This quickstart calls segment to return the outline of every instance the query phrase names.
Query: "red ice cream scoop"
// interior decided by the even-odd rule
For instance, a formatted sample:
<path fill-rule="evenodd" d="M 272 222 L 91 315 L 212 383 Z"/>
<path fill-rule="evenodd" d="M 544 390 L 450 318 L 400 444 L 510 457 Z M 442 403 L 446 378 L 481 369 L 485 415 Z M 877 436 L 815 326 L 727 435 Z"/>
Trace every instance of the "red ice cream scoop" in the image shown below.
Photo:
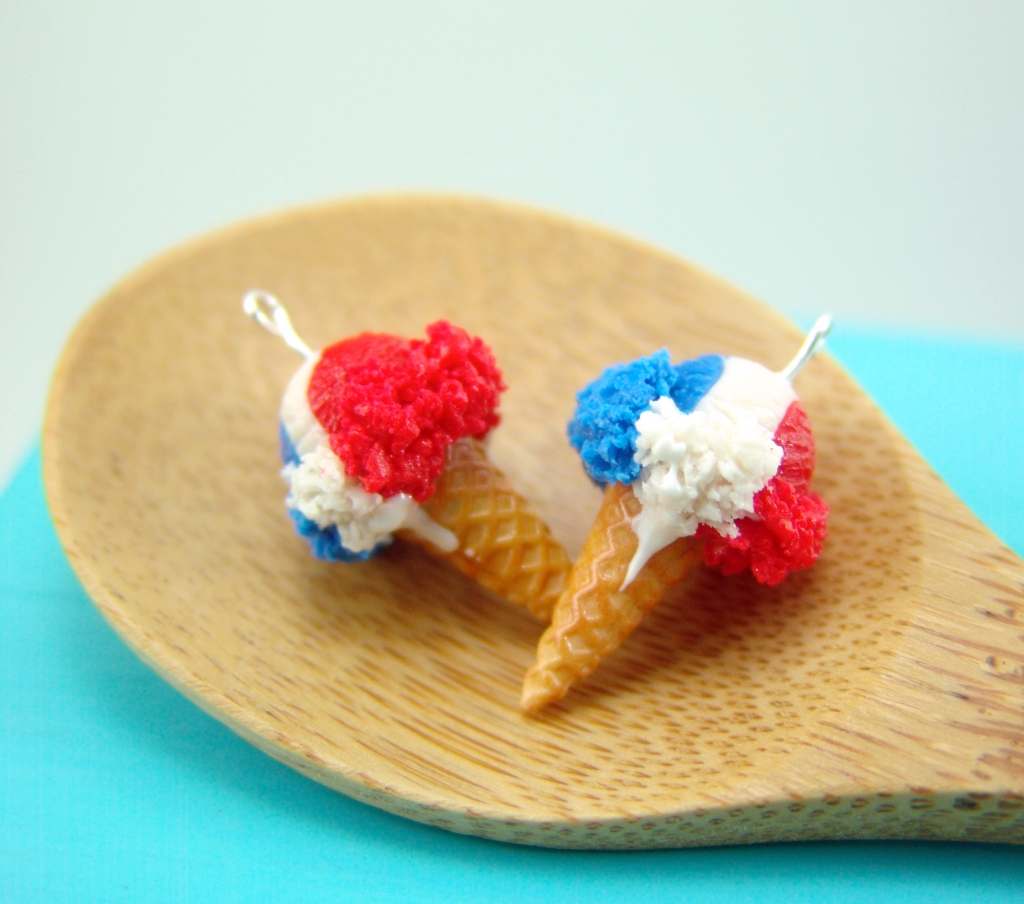
<path fill-rule="evenodd" d="M 405 339 L 386 334 L 364 333 L 324 348 L 309 380 L 308 397 L 310 408 L 330 439 L 331 448 L 344 465 L 346 475 L 358 479 L 365 491 L 388 497 L 404 492 L 420 503 L 429 498 L 444 467 L 445 453 L 450 444 L 466 436 L 481 439 L 499 422 L 497 407 L 500 394 L 506 388 L 492 353 L 483 340 L 442 319 L 426 327 L 427 340 Z"/>

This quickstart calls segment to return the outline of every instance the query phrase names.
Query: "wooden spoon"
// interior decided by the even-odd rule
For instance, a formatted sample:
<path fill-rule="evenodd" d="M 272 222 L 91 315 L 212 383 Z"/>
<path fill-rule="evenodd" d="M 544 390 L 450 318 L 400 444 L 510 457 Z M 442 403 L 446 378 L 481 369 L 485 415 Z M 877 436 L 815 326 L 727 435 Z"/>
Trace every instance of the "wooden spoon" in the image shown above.
<path fill-rule="evenodd" d="M 74 568 L 106 618 L 137 653 L 183 693 L 260 748 L 315 780 L 375 806 L 454 831 L 527 844 L 581 848 L 644 848 L 818 838 L 951 838 L 1024 842 L 1024 565 L 958 501 L 841 368 L 821 355 L 796 379 L 819 439 L 816 488 L 832 505 L 831 534 L 819 564 L 773 590 L 700 569 L 586 682 L 540 717 L 525 716 L 517 706 L 522 675 L 532 661 L 541 626 L 414 548 L 398 544 L 367 564 L 341 566 L 314 561 L 285 516 L 277 453 L 276 407 L 297 359 L 243 316 L 239 299 L 254 286 L 271 291 L 287 304 L 299 334 L 317 345 L 368 329 L 420 336 L 426 323 L 444 316 L 489 339 L 510 386 L 491 454 L 576 555 L 601 499 L 564 438 L 576 391 L 607 365 L 668 346 L 676 360 L 712 351 L 749 357 L 777 369 L 790 359 L 802 336 L 778 315 L 711 275 L 650 247 L 591 226 L 523 208 L 469 199 L 401 195 L 327 205 L 248 223 L 171 252 L 122 282 L 87 315 L 70 340 L 54 380 L 45 423 L 45 479 L 53 517 Z"/>

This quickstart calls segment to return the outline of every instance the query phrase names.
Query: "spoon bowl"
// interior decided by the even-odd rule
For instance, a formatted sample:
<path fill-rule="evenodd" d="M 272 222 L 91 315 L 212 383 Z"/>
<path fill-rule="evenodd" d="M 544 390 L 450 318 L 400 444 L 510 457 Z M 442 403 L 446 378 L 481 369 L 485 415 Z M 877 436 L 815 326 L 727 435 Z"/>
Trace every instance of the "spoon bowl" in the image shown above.
<path fill-rule="evenodd" d="M 825 354 L 810 361 L 794 382 L 814 424 L 819 456 L 814 488 L 831 504 L 830 534 L 818 565 L 772 589 L 700 569 L 671 595 L 594 675 L 537 717 L 517 708 L 523 674 L 532 662 L 542 626 L 421 551 L 399 542 L 366 564 L 338 565 L 314 560 L 285 515 L 277 452 L 277 408 L 296 357 L 244 318 L 238 301 L 257 286 L 285 302 L 299 335 L 315 347 L 368 329 L 417 337 L 435 319 L 448 318 L 490 342 L 508 384 L 490 454 L 575 556 L 601 503 L 563 432 L 579 389 L 609 364 L 668 347 L 676 360 L 708 352 L 741 355 L 780 370 L 803 338 L 786 320 L 728 284 L 661 251 L 593 226 L 525 208 L 465 198 L 393 195 L 314 207 L 243 224 L 168 253 L 119 284 L 85 316 L 63 354 L 51 389 L 44 431 L 44 477 L 53 518 L 73 566 L 102 613 L 130 646 L 175 687 L 256 746 L 313 779 L 375 806 L 454 831 L 519 843 L 570 848 L 644 848 L 821 838 L 950 838 L 1024 842 L 1024 566 L 952 494 L 845 372 Z"/>

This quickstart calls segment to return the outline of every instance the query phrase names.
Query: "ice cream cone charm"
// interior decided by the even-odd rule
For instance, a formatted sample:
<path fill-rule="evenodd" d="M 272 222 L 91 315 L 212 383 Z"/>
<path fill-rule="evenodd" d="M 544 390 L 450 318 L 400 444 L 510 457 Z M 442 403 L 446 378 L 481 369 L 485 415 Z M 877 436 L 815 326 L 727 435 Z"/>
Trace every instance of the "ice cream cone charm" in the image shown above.
<path fill-rule="evenodd" d="M 679 539 L 652 556 L 633 581 L 623 587 L 629 565 L 639 545 L 631 523 L 641 509 L 630 485 L 615 483 L 606 488 L 602 505 L 555 609 L 551 625 L 545 632 L 538 647 L 537 661 L 525 677 L 521 703 L 524 709 L 535 710 L 562 697 L 573 683 L 589 675 L 606 655 L 615 650 L 674 585 L 701 561 L 700 544 L 689 538 Z"/>
<path fill-rule="evenodd" d="M 515 491 L 508 479 L 491 461 L 481 441 L 466 436 L 450 445 L 446 452 L 445 466 L 435 484 L 436 492 L 423 503 L 423 510 L 431 520 L 454 535 L 458 545 L 452 552 L 443 551 L 419 535 L 402 532 L 403 538 L 419 543 L 469 577 L 510 602 L 524 606 L 542 622 L 549 622 L 554 605 L 562 592 L 571 564 L 565 551 L 526 499 Z"/>
<path fill-rule="evenodd" d="M 561 698 L 573 683 L 593 672 L 603 657 L 617 648 L 655 605 L 701 560 L 729 575 L 749 569 L 758 581 L 774 586 L 793 571 L 809 567 L 820 553 L 826 530 L 827 505 L 808 488 L 814 465 L 814 441 L 806 415 L 789 382 L 818 346 L 830 324 L 822 320 L 789 367 L 778 375 L 748 360 L 710 355 L 673 366 L 666 351 L 609 369 L 579 394 L 577 411 L 568 432 L 591 477 L 606 486 L 604 501 L 538 647 L 537 663 L 525 675 L 521 706 L 533 711 Z"/>
<path fill-rule="evenodd" d="M 406 340 L 391 335 L 363 333 L 314 353 L 296 335 L 282 306 L 265 292 L 249 292 L 242 304 L 248 314 L 306 358 L 286 388 L 280 412 L 283 474 L 289 488 L 286 504 L 297 529 L 320 559 L 351 562 L 370 558 L 397 534 L 449 562 L 488 589 L 547 621 L 570 567 L 567 555 L 531 506 L 490 461 L 480 441 L 498 422 L 497 401 L 505 387 L 491 351 L 481 340 L 442 320 L 427 327 L 427 340 Z"/>

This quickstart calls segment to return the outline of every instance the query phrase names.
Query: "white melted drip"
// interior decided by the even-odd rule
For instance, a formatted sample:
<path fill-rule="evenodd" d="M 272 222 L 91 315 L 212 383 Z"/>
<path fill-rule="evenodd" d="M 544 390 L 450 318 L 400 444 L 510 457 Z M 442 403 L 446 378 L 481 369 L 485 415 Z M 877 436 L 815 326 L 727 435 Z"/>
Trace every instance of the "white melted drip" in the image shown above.
<path fill-rule="evenodd" d="M 639 434 L 635 458 L 642 471 L 632 488 L 642 507 L 632 524 L 639 542 L 621 588 L 628 586 L 652 556 L 678 538 L 692 536 L 703 523 L 725 536 L 737 536 L 739 518 L 754 516 L 753 498 L 777 472 L 784 451 L 773 440 L 775 430 L 796 396 L 786 379 L 753 362 L 727 357 L 721 377 L 690 413 L 682 413 L 669 396 L 655 400 L 635 423 Z"/>
<path fill-rule="evenodd" d="M 365 492 L 357 480 L 346 475 L 343 464 L 330 447 L 329 438 L 310 409 L 307 395 L 310 376 L 319 358 L 319 352 L 306 361 L 291 379 L 283 397 L 280 413 L 281 421 L 299 456 L 299 462 L 287 464 L 281 472 L 289 486 L 286 503 L 323 529 L 336 526 L 343 547 L 355 553 L 370 550 L 402 528 L 409 530 L 446 552 L 456 551 L 459 542 L 454 534 L 432 520 L 409 494 L 398 494 L 387 499 L 379 494 Z"/>

